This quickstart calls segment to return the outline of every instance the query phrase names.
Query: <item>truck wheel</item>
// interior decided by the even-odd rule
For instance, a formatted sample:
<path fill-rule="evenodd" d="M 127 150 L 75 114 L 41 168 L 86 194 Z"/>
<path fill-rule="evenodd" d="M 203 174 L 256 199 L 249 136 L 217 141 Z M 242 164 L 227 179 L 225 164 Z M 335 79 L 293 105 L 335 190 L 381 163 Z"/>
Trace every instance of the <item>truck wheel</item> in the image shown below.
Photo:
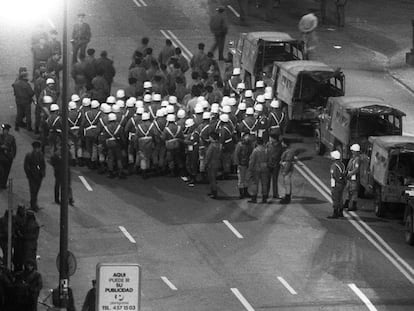
<path fill-rule="evenodd" d="M 378 185 L 375 189 L 375 197 L 374 201 L 375 207 L 375 215 L 378 217 L 384 217 L 385 214 L 386 204 L 385 202 L 382 202 L 381 197 L 381 187 L 379 186 Z"/>
<path fill-rule="evenodd" d="M 414 245 L 414 233 L 413 222 L 413 218 L 411 214 L 407 214 L 406 216 L 405 223 L 405 239 L 406 243 L 410 245 Z"/>
<path fill-rule="evenodd" d="M 324 144 L 322 143 L 321 138 L 320 131 L 319 129 L 315 129 L 314 137 L 315 141 L 315 151 L 317 155 L 322 155 L 325 153 L 325 149 L 326 149 Z"/>

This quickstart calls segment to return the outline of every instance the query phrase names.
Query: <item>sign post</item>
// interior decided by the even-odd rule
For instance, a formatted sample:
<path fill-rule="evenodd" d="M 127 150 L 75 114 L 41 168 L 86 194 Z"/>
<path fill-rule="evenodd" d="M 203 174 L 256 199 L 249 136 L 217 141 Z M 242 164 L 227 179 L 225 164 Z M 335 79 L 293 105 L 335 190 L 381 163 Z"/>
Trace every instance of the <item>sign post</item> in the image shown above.
<path fill-rule="evenodd" d="M 124 310 L 140 311 L 141 291 L 141 267 L 137 264 L 99 263 L 96 268 L 97 290 L 96 300 L 97 311 Z"/>

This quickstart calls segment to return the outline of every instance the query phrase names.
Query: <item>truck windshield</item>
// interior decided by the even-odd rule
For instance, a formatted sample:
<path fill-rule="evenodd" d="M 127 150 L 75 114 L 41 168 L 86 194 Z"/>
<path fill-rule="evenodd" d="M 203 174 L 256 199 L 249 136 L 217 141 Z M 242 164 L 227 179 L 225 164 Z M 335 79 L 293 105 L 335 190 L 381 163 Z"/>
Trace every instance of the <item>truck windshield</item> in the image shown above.
<path fill-rule="evenodd" d="M 261 72 L 265 66 L 269 65 L 273 65 L 273 61 L 287 61 L 296 60 L 297 58 L 292 52 L 292 48 L 290 43 L 284 42 L 281 43 L 277 42 L 263 42 L 258 48 L 258 54 L 257 58 L 256 65 L 257 72 Z"/>
<path fill-rule="evenodd" d="M 350 126 L 350 134 L 352 139 L 357 140 L 363 138 L 367 138 L 370 136 L 400 135 L 401 135 L 401 129 L 399 126 L 400 122 L 393 122 L 399 118 L 392 116 L 392 119 L 387 115 L 375 115 L 371 114 L 367 115 L 356 114 L 352 116 Z"/>

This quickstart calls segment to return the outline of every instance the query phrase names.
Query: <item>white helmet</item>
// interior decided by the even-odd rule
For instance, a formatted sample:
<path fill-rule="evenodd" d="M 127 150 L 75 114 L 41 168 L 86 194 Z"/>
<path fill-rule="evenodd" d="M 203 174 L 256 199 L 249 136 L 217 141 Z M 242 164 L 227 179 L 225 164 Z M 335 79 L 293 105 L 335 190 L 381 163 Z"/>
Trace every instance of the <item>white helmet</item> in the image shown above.
<path fill-rule="evenodd" d="M 148 112 L 144 112 L 143 114 L 142 112 L 142 118 L 141 116 L 142 121 L 145 121 L 150 120 L 150 114 Z"/>
<path fill-rule="evenodd" d="M 211 105 L 211 109 L 219 109 L 219 107 L 220 107 L 218 103 L 214 103 Z"/>
<path fill-rule="evenodd" d="M 221 113 L 220 118 L 221 121 L 227 123 L 225 122 L 229 122 L 229 118 L 228 114 L 222 114 Z"/>
<path fill-rule="evenodd" d="M 169 104 L 166 108 L 167 112 L 167 114 L 174 114 L 175 111 L 174 106 L 170 105 Z"/>
<path fill-rule="evenodd" d="M 185 110 L 183 109 L 179 109 L 177 113 L 177 118 L 181 119 L 185 118 L 186 114 Z"/>
<path fill-rule="evenodd" d="M 198 103 L 195 105 L 194 111 L 196 114 L 201 113 L 203 113 L 204 110 L 202 104 Z"/>
<path fill-rule="evenodd" d="M 116 102 L 116 106 L 117 104 L 120 108 L 124 108 L 125 106 L 125 102 L 122 100 L 117 100 Z"/>
<path fill-rule="evenodd" d="M 53 102 L 53 98 L 50 96 L 47 95 L 43 96 L 43 103 L 48 104 L 52 104 Z"/>
<path fill-rule="evenodd" d="M 270 103 L 270 107 L 273 108 L 280 108 L 280 104 L 279 100 L 275 99 Z"/>
<path fill-rule="evenodd" d="M 82 105 L 86 107 L 90 106 L 91 104 L 91 99 L 86 97 L 82 99 Z"/>
<path fill-rule="evenodd" d="M 105 103 L 104 102 L 101 106 L 103 113 L 107 114 L 111 113 L 111 106 Z"/>
<path fill-rule="evenodd" d="M 111 110 L 113 113 L 119 113 L 121 109 L 117 104 L 113 104 L 115 105 L 112 105 Z"/>
<path fill-rule="evenodd" d="M 52 104 L 50 107 L 50 111 L 52 112 L 57 111 L 59 110 L 59 106 L 56 104 Z"/>
<path fill-rule="evenodd" d="M 264 95 L 258 95 L 256 99 L 257 102 L 260 103 L 264 103 L 265 102 L 265 98 Z"/>
<path fill-rule="evenodd" d="M 242 70 L 238 67 L 237 67 L 233 69 L 232 75 L 240 75 L 241 71 Z"/>
<path fill-rule="evenodd" d="M 152 101 L 161 101 L 161 94 L 156 94 L 158 93 L 152 95 Z"/>
<path fill-rule="evenodd" d="M 145 81 L 143 85 L 144 89 L 147 89 L 152 87 L 152 83 L 149 81 Z"/>
<path fill-rule="evenodd" d="M 257 89 L 258 88 L 262 88 L 265 87 L 264 81 L 260 80 L 258 81 L 257 81 L 255 85 Z"/>
<path fill-rule="evenodd" d="M 209 102 L 206 100 L 205 100 L 200 103 L 203 108 L 204 109 L 208 109 L 209 107 Z"/>
<path fill-rule="evenodd" d="M 245 88 L 245 83 L 243 82 L 237 84 L 237 89 L 241 89 L 244 90 Z"/>
<path fill-rule="evenodd" d="M 138 107 L 136 111 L 136 114 L 142 115 L 144 112 L 145 111 L 143 107 Z"/>
<path fill-rule="evenodd" d="M 77 109 L 77 107 L 76 102 L 72 101 L 71 100 L 68 104 L 68 109 L 71 110 Z"/>
<path fill-rule="evenodd" d="M 339 160 L 341 157 L 341 155 L 339 151 L 337 150 L 332 151 L 330 154 L 332 159 L 333 158 L 335 160 Z"/>
<path fill-rule="evenodd" d="M 55 84 L 55 83 L 54 79 L 50 78 L 49 77 L 46 81 L 46 84 Z"/>
<path fill-rule="evenodd" d="M 158 109 L 156 112 L 156 117 L 163 117 L 164 115 L 164 111 L 162 109 Z"/>
<path fill-rule="evenodd" d="M 118 89 L 120 90 L 117 90 L 116 94 L 116 98 L 124 98 L 125 96 L 125 91 L 122 89 Z"/>
<path fill-rule="evenodd" d="M 166 118 L 167 122 L 175 122 L 176 120 L 176 116 L 173 114 L 168 114 Z"/>
<path fill-rule="evenodd" d="M 237 101 L 236 98 L 232 97 L 231 97 L 227 100 L 227 104 L 231 106 L 232 106 L 236 105 Z"/>
<path fill-rule="evenodd" d="M 130 97 L 129 99 L 134 102 L 134 105 L 136 103 L 137 99 L 136 97 Z"/>
<path fill-rule="evenodd" d="M 169 101 L 165 100 L 164 99 L 161 103 L 161 107 L 167 107 L 169 105 Z"/>
<path fill-rule="evenodd" d="M 71 97 L 71 101 L 75 102 L 80 101 L 80 99 L 79 95 L 75 94 L 74 93 Z"/>
<path fill-rule="evenodd" d="M 271 100 L 272 98 L 272 93 L 265 93 L 264 95 L 264 99 L 267 100 Z"/>
<path fill-rule="evenodd" d="M 144 105 L 143 101 L 141 100 L 137 100 L 135 103 L 135 107 L 138 108 L 145 106 Z"/>
<path fill-rule="evenodd" d="M 143 99 L 145 103 L 146 102 L 147 103 L 152 101 L 152 96 L 149 94 L 145 94 Z"/>
<path fill-rule="evenodd" d="M 228 105 L 228 101 L 229 97 L 228 96 L 224 96 L 222 99 L 221 106 L 224 107 L 226 105 Z"/>
<path fill-rule="evenodd" d="M 231 107 L 229 106 L 225 106 L 222 108 L 222 112 L 225 113 L 231 113 Z"/>
<path fill-rule="evenodd" d="M 197 99 L 197 104 L 202 102 L 206 100 L 204 96 L 199 96 Z"/>
<path fill-rule="evenodd" d="M 108 121 L 116 121 L 117 117 L 115 113 L 109 113 L 108 117 Z"/>
<path fill-rule="evenodd" d="M 133 107 L 135 106 L 135 102 L 132 98 L 128 98 L 130 99 L 127 99 L 126 103 L 126 107 L 129 108 Z"/>
<path fill-rule="evenodd" d="M 209 112 L 204 112 L 202 116 L 202 119 L 205 120 L 209 120 L 211 117 L 211 113 Z"/>
<path fill-rule="evenodd" d="M 359 152 L 360 150 L 360 145 L 358 144 L 353 144 L 352 146 L 351 144 L 350 150 L 352 151 Z"/>
<path fill-rule="evenodd" d="M 219 113 L 219 108 L 218 104 L 213 104 L 211 107 L 210 111 L 215 114 Z"/>
<path fill-rule="evenodd" d="M 253 115 L 254 113 L 254 109 L 252 107 L 248 107 L 246 110 L 246 115 Z"/>
<path fill-rule="evenodd" d="M 244 94 L 245 97 L 248 98 L 252 98 L 253 97 L 253 93 L 252 90 L 246 90 Z"/>
<path fill-rule="evenodd" d="M 189 120 L 188 118 L 185 122 L 185 127 L 187 128 L 193 126 L 195 123 L 193 119 L 191 117 Z"/>
<path fill-rule="evenodd" d="M 91 104 L 91 108 L 94 109 L 98 108 L 100 105 L 100 103 L 96 100 L 92 100 Z"/>
<path fill-rule="evenodd" d="M 168 101 L 170 104 L 177 104 L 178 100 L 177 102 L 177 97 L 175 96 L 169 96 Z"/>
<path fill-rule="evenodd" d="M 259 104 L 255 105 L 254 109 L 258 112 L 262 112 L 263 110 L 263 105 L 262 104 Z"/>
<path fill-rule="evenodd" d="M 246 103 L 245 102 L 241 102 L 238 106 L 238 110 L 242 111 L 246 110 Z"/>
<path fill-rule="evenodd" d="M 116 102 L 116 98 L 114 96 L 110 96 L 106 99 L 106 103 L 109 104 L 115 104 Z"/>
<path fill-rule="evenodd" d="M 167 109 L 168 108 L 164 107 L 160 109 L 158 109 L 162 111 L 163 115 L 164 116 L 168 115 Z"/>

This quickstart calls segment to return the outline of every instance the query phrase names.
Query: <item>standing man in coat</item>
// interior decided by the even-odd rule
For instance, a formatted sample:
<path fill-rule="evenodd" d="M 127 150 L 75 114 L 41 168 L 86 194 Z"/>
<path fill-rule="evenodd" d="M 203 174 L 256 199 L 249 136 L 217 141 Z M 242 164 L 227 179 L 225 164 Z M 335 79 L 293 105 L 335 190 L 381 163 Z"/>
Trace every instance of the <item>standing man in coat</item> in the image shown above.
<path fill-rule="evenodd" d="M 78 52 L 80 58 L 84 58 L 87 46 L 90 41 L 91 37 L 91 30 L 89 24 L 84 21 L 85 17 L 85 13 L 78 13 L 78 22 L 74 26 L 72 34 L 72 40 L 71 40 L 73 48 L 73 58 L 72 62 L 75 63 L 78 61 Z"/>
<path fill-rule="evenodd" d="M 209 196 L 214 199 L 217 199 L 217 174 L 220 166 L 221 152 L 221 148 L 219 142 L 219 135 L 215 132 L 211 132 L 209 136 L 210 136 L 210 143 L 207 149 L 205 157 L 205 164 L 206 168 L 210 187 L 210 191 Z"/>
<path fill-rule="evenodd" d="M 38 201 L 37 199 L 41 184 L 44 177 L 45 177 L 46 167 L 44 156 L 41 150 L 41 142 L 36 141 L 31 144 L 33 148 L 32 152 L 27 153 L 24 160 L 24 167 L 25 173 L 28 179 L 30 191 L 30 207 L 34 212 L 39 211 Z"/>
<path fill-rule="evenodd" d="M 269 181 L 269 191 L 270 189 L 270 184 L 272 184 L 272 188 L 273 196 L 275 199 L 279 198 L 278 184 L 280 168 L 280 164 L 282 152 L 282 143 L 279 136 L 275 134 L 271 134 L 270 139 L 266 146 L 268 157 Z"/>
<path fill-rule="evenodd" d="M 295 151 L 290 148 L 290 143 L 286 140 L 282 140 L 282 146 L 284 150 L 281 156 L 280 167 L 280 173 L 282 174 L 284 190 L 285 195 L 280 201 L 281 204 L 288 204 L 291 202 L 292 182 L 293 166 L 295 159 Z"/>
<path fill-rule="evenodd" d="M 8 124 L 2 124 L 2 134 L 0 134 L 0 189 L 7 189 L 7 184 L 8 178 L 12 164 L 14 158 L 15 158 L 17 150 L 15 138 L 9 133 L 11 126 Z"/>
<path fill-rule="evenodd" d="M 251 189 L 252 187 L 252 195 L 251 200 L 248 201 L 251 203 L 257 203 L 257 197 L 258 193 L 259 183 L 261 184 L 262 194 L 262 203 L 267 203 L 268 193 L 268 184 L 269 180 L 268 175 L 269 174 L 268 167 L 268 158 L 266 149 L 264 145 L 263 138 L 258 137 L 256 141 L 257 145 L 254 149 L 250 157 L 249 164 L 249 170 L 252 182 Z"/>
<path fill-rule="evenodd" d="M 348 211 L 357 211 L 357 206 L 358 192 L 360 184 L 359 176 L 360 160 L 360 144 L 354 144 L 350 147 L 351 153 L 352 151 L 352 156 L 347 165 L 346 170 L 346 183 L 344 191 L 345 202 L 344 207 L 348 209 Z"/>
<path fill-rule="evenodd" d="M 332 219 L 336 218 L 343 217 L 343 209 L 342 200 L 345 181 L 345 167 L 341 159 L 341 155 L 339 151 L 335 150 L 330 153 L 331 157 L 333 161 L 330 168 L 330 172 L 331 180 L 330 178 L 331 189 L 331 193 L 333 205 L 333 212 L 332 216 L 328 216 L 327 218 Z"/>
<path fill-rule="evenodd" d="M 103 76 L 107 82 L 109 87 L 109 91 L 111 89 L 111 85 L 113 81 L 114 77 L 116 73 L 115 69 L 113 65 L 113 60 L 109 59 L 107 53 L 105 50 L 101 52 L 100 56 L 101 57 L 96 60 L 96 68 L 101 68 L 103 72 Z"/>
<path fill-rule="evenodd" d="M 218 48 L 218 60 L 224 60 L 224 54 L 223 56 L 226 35 L 228 31 L 228 27 L 225 15 L 224 14 L 224 7 L 221 6 L 216 9 L 217 12 L 211 17 L 210 22 L 210 29 L 214 36 L 215 42 L 210 51 L 213 52 Z"/>
<path fill-rule="evenodd" d="M 20 126 L 26 126 L 29 131 L 33 130 L 32 129 L 31 120 L 31 104 L 33 100 L 33 97 L 35 94 L 31 86 L 28 81 L 28 72 L 24 72 L 19 75 L 19 79 L 14 82 L 12 86 L 13 87 L 16 104 L 17 111 L 15 125 L 15 130 L 18 131 Z M 23 122 L 24 117 L 26 119 L 26 123 Z"/>

